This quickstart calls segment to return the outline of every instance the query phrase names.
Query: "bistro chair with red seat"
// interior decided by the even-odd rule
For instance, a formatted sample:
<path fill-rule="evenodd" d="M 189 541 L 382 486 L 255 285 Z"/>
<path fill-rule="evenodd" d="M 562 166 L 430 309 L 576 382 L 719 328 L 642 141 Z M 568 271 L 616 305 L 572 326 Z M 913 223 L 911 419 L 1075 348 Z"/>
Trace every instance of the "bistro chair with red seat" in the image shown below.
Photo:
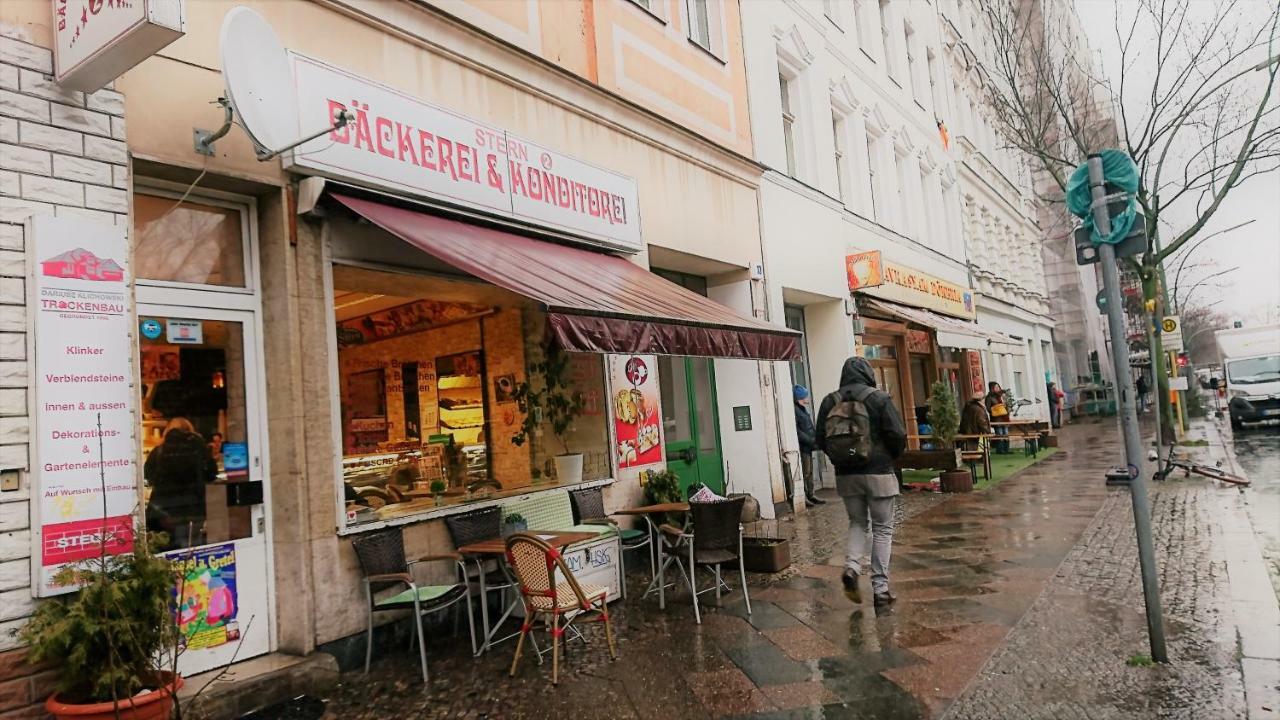
<path fill-rule="evenodd" d="M 669 556 L 685 578 L 691 592 L 696 622 L 701 623 L 698 595 L 714 590 L 718 602 L 723 588 L 727 588 L 721 577 L 721 565 L 734 562 L 738 565 L 747 613 L 752 614 L 743 560 L 743 529 L 741 523 L 742 508 L 746 497 L 706 502 L 689 502 L 691 527 L 684 530 L 665 523 L 660 528 L 664 553 Z M 714 587 L 697 590 L 697 571 L 699 567 L 711 569 L 714 574 Z M 660 607 L 665 609 L 665 583 L 664 572 L 668 562 L 659 564 L 659 591 Z"/>
<path fill-rule="evenodd" d="M 579 584 L 558 550 L 534 534 L 519 532 L 509 536 L 506 541 L 506 558 L 516 577 L 523 603 L 525 614 L 510 671 L 511 676 L 515 675 L 526 637 L 530 635 L 537 621 L 541 620 L 551 637 L 553 664 L 552 684 L 557 686 L 562 637 L 566 631 L 575 630 L 574 622 L 603 622 L 611 660 L 617 657 L 607 603 L 608 588 L 600 586 Z M 541 665 L 543 652 L 534 641 L 533 648 Z"/>
<path fill-rule="evenodd" d="M 424 616 L 443 611 L 465 601 L 473 653 L 477 643 L 463 561 L 461 556 L 455 553 L 429 555 L 413 560 L 406 559 L 402 528 L 390 528 L 358 537 L 352 541 L 362 572 L 368 613 L 365 672 L 369 671 L 373 646 L 374 614 L 378 612 L 412 610 L 424 684 L 429 682 L 423 621 Z M 455 564 L 459 582 L 451 584 L 419 584 L 412 573 L 414 566 L 422 563 L 447 561 Z M 391 590 L 399 590 L 393 594 L 383 594 Z"/>

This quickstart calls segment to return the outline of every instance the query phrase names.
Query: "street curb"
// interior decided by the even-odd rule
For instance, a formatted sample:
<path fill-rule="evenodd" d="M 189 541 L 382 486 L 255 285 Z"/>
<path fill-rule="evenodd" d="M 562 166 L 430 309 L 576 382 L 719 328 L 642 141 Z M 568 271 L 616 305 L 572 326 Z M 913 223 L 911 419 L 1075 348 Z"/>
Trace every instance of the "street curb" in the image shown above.
<path fill-rule="evenodd" d="M 1224 541 L 1230 549 L 1227 553 L 1227 569 L 1231 592 L 1231 606 L 1235 623 L 1246 699 L 1246 717 L 1250 720 L 1274 719 L 1280 716 L 1280 602 L 1273 588 L 1249 513 L 1238 506 L 1239 491 L 1218 496 L 1224 512 L 1236 514 L 1241 522 L 1225 527 Z M 1210 435 L 1210 443 L 1221 449 L 1233 473 L 1243 475 L 1235 456 L 1233 437 L 1224 432 L 1221 423 L 1212 420 L 1207 423 L 1217 434 L 1216 442 Z"/>

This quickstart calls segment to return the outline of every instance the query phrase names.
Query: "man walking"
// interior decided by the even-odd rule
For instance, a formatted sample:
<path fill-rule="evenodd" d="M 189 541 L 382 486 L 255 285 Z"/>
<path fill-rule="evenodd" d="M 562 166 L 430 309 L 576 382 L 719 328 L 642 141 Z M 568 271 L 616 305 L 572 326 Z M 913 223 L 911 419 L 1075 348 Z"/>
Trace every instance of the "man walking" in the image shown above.
<path fill-rule="evenodd" d="M 889 606 L 896 598 L 889 589 L 889 571 L 896 499 L 899 489 L 894 462 L 906 447 L 906 433 L 902 416 L 887 393 L 876 389 L 872 367 L 867 360 L 854 356 L 846 361 L 842 370 L 839 389 L 824 399 L 817 417 L 817 446 L 829 455 L 836 468 L 837 489 L 845 504 L 850 523 L 845 566 L 842 582 L 846 596 L 855 603 L 861 602 L 858 580 L 862 571 L 861 560 L 868 550 L 868 520 L 871 528 L 870 567 L 874 606 Z"/>
<path fill-rule="evenodd" d="M 815 494 L 813 474 L 813 457 L 818 448 L 816 444 L 816 429 L 809 408 L 811 397 L 808 389 L 800 385 L 794 385 L 793 394 L 795 413 L 795 420 L 801 458 L 804 490 L 807 504 L 813 506 L 825 504 L 823 500 L 819 499 Z"/>
<path fill-rule="evenodd" d="M 1145 374 L 1139 371 L 1135 385 L 1135 389 L 1137 394 L 1139 412 L 1143 413 L 1147 412 L 1149 387 L 1146 380 Z"/>

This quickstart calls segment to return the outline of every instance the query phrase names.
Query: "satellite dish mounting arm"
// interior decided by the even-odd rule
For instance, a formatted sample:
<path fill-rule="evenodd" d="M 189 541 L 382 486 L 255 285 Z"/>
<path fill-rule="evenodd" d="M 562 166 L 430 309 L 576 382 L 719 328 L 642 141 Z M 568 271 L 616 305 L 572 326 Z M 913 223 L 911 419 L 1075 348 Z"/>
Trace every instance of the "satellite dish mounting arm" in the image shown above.
<path fill-rule="evenodd" d="M 234 123 L 235 112 L 231 103 L 226 97 L 221 97 L 214 103 L 223 107 L 225 114 L 224 124 L 217 130 L 212 132 L 198 128 L 193 130 L 193 143 L 195 152 L 208 156 L 214 156 L 213 144 L 227 134 Z M 335 113 L 332 125 L 286 146 L 275 150 L 265 148 L 254 142 L 255 154 L 260 162 L 269 160 L 324 135 L 342 128 L 354 120 L 354 114 L 344 108 Z"/>

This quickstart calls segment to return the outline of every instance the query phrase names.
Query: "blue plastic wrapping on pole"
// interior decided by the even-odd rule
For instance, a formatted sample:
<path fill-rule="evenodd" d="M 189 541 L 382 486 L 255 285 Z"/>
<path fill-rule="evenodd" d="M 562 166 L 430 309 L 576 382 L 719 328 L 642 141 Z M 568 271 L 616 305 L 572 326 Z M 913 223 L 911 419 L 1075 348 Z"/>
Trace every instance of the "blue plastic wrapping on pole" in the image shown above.
<path fill-rule="evenodd" d="M 1137 192 L 1139 180 L 1137 167 L 1127 153 L 1117 149 L 1106 149 L 1099 153 L 1103 163 L 1105 182 L 1131 194 L 1122 213 L 1111 218 L 1111 232 L 1105 236 L 1100 235 L 1095 225 L 1091 208 L 1092 202 L 1087 163 L 1081 164 L 1072 174 L 1067 184 L 1066 193 L 1067 207 L 1072 214 L 1082 219 L 1082 224 L 1089 229 L 1094 245 L 1119 243 L 1130 233 L 1137 213 L 1137 203 L 1133 195 Z"/>

